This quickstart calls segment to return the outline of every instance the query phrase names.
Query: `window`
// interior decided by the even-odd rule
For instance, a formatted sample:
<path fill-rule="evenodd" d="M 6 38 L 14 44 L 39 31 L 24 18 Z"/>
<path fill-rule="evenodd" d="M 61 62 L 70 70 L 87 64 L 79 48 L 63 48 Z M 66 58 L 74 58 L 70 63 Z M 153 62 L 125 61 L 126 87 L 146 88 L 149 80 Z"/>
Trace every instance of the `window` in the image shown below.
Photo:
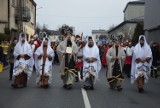
<path fill-rule="evenodd" d="M 28 0 L 21 0 L 25 2 L 23 2 L 25 7 L 26 6 L 28 5 Z"/>
<path fill-rule="evenodd" d="M 15 8 L 16 4 L 16 0 L 12 0 L 12 6 L 14 6 Z"/>

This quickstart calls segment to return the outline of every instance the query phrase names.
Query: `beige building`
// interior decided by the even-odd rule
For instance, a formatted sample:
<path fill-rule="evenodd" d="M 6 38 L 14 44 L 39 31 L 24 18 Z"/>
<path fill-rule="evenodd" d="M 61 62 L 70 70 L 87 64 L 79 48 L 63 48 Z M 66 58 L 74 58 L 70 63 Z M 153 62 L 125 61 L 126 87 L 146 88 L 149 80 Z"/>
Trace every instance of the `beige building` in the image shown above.
<path fill-rule="evenodd" d="M 135 29 L 137 25 L 137 23 L 143 23 L 144 19 L 145 2 L 145 1 L 141 0 L 143 1 L 136 1 L 128 2 L 123 12 L 124 12 L 124 21 L 110 30 L 108 32 L 109 35 L 123 35 L 125 41 L 127 38 L 127 40 L 130 39 L 128 40 L 132 39 L 133 35 L 134 35 Z"/>
<path fill-rule="evenodd" d="M 112 29 L 108 31 L 110 32 L 107 32 L 111 35 L 123 35 L 124 39 L 124 40 L 129 39 L 129 40 L 133 37 L 135 30 L 136 27 L 138 22 L 136 21 L 125 21 L 121 23 Z"/>
<path fill-rule="evenodd" d="M 144 17 L 145 6 L 145 2 L 143 1 L 134 1 L 132 2 L 128 2 L 123 12 L 124 12 L 124 20 L 128 20 L 139 19 Z"/>
<path fill-rule="evenodd" d="M 30 37 L 30 36 L 35 34 L 36 22 L 36 2 L 35 4 L 34 0 L 23 0 L 26 1 L 25 6 L 26 8 L 27 6 L 30 12 L 30 21 L 28 22 L 23 22 L 23 30 L 27 35 L 28 33 L 29 39 Z"/>
<path fill-rule="evenodd" d="M 1 0 L 0 7 L 0 33 L 4 33 L 4 28 L 7 27 L 8 27 L 9 18 L 8 9 L 9 11 L 8 6 L 8 0 Z"/>
<path fill-rule="evenodd" d="M 20 8 L 18 8 L 20 4 L 19 5 L 19 0 L 1 0 L 0 7 L 0 33 L 5 33 L 5 28 L 10 31 L 11 35 L 14 36 L 18 34 L 19 24 L 20 19 L 19 18 L 20 14 L 19 13 Z M 21 0 L 22 2 L 21 7 L 22 5 L 22 26 L 23 32 L 24 32 L 29 36 L 33 35 L 35 33 L 36 21 L 36 2 L 35 4 L 34 0 Z"/>

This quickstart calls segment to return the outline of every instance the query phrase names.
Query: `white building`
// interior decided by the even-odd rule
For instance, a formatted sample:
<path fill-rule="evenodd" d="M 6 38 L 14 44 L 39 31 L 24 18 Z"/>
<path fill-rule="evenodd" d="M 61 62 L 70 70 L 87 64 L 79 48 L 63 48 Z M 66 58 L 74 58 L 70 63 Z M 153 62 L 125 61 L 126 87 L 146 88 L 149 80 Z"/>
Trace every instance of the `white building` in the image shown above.
<path fill-rule="evenodd" d="M 160 11 L 159 13 L 160 9 L 160 0 L 146 0 L 145 9 L 145 13 L 144 26 L 145 34 L 149 43 L 151 41 L 160 42 Z"/>
<path fill-rule="evenodd" d="M 99 40 L 100 36 L 106 36 L 107 38 L 108 34 L 108 31 L 106 30 L 92 30 L 92 35 L 93 39 L 97 42 Z"/>

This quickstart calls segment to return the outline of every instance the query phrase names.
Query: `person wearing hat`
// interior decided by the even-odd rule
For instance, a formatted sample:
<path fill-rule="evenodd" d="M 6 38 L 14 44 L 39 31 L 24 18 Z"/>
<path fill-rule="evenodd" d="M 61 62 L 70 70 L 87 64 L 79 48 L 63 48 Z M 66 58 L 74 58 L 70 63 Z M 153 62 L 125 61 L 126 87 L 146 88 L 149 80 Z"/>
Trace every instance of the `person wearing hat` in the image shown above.
<path fill-rule="evenodd" d="M 78 52 L 76 56 L 76 71 L 77 69 L 76 82 L 80 81 L 79 80 L 78 75 L 78 72 L 80 72 L 81 79 L 83 79 L 83 74 L 82 76 L 83 70 L 83 47 L 81 37 L 78 35 L 76 35 L 76 43 L 78 47 Z"/>
<path fill-rule="evenodd" d="M 124 50 L 121 46 L 120 44 L 120 40 L 123 38 L 120 36 L 113 36 L 113 35 L 110 37 L 111 39 L 114 43 L 114 44 L 108 51 L 106 57 L 108 65 L 107 79 L 109 83 L 111 89 L 118 89 L 116 90 L 121 91 L 122 89 L 122 82 L 124 78 L 122 74 L 124 62 L 126 57 Z"/>
<path fill-rule="evenodd" d="M 78 48 L 75 42 L 71 40 L 71 35 L 72 37 L 73 32 L 72 28 L 67 25 L 63 25 L 60 29 L 61 34 L 64 36 L 65 36 L 65 40 L 60 43 L 59 44 L 57 47 L 57 52 L 60 63 L 60 68 L 61 78 L 63 81 L 63 88 L 68 90 L 72 89 L 75 79 L 76 73 L 77 72 L 75 68 L 76 67 L 75 62 L 75 57 L 78 52 Z"/>
<path fill-rule="evenodd" d="M 36 49 L 41 46 L 41 44 L 40 40 L 37 39 L 39 39 L 38 36 L 39 35 L 34 35 L 32 39 L 31 38 L 31 42 L 33 39 L 34 48 L 35 46 L 34 51 L 38 50 Z"/>
<path fill-rule="evenodd" d="M 14 38 L 10 46 L 9 47 L 8 53 L 8 57 L 10 65 L 10 71 L 9 76 L 9 80 L 12 80 L 13 71 L 14 65 L 14 54 L 13 56 L 14 49 L 16 45 L 18 40 L 16 39 L 18 38 Z"/>
<path fill-rule="evenodd" d="M 144 87 L 143 89 L 144 83 L 147 83 L 149 78 L 147 77 L 150 75 L 152 60 L 152 54 L 150 46 L 148 45 L 146 39 L 144 35 L 140 35 L 142 36 L 139 36 L 139 41 L 137 45 L 135 47 L 133 51 L 132 65 L 131 72 L 131 81 L 132 85 L 136 80 L 137 86 L 137 87 L 140 93 L 144 91 Z"/>
<path fill-rule="evenodd" d="M 160 60 L 160 52 L 158 47 L 158 43 L 157 42 L 153 42 L 151 45 L 151 49 L 153 57 L 152 65 L 151 69 L 152 67 L 151 73 L 151 77 L 153 77 L 157 78 L 158 76 L 157 70 L 158 72 L 157 67 L 159 66 Z"/>
<path fill-rule="evenodd" d="M 34 39 L 32 37 L 29 44 L 31 45 L 31 48 L 34 54 L 35 50 L 36 47 L 34 43 Z"/>

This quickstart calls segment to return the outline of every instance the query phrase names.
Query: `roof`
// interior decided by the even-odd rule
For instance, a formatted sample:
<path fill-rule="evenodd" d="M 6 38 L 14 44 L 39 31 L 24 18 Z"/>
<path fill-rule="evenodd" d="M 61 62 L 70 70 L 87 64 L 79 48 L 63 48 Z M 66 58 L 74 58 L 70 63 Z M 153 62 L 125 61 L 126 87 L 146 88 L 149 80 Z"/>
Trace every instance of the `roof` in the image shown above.
<path fill-rule="evenodd" d="M 128 6 L 131 5 L 144 5 L 145 4 L 145 0 L 140 0 L 142 1 L 136 1 L 128 2 L 126 6 L 123 11 L 124 12 L 125 12 Z"/>
<path fill-rule="evenodd" d="M 30 0 L 33 5 L 36 6 L 37 6 L 36 2 L 34 0 Z"/>
<path fill-rule="evenodd" d="M 144 30 L 149 31 L 157 30 L 160 29 L 160 25 L 155 26 L 150 28 L 144 28 Z"/>
<path fill-rule="evenodd" d="M 95 33 L 102 33 L 100 34 L 104 33 L 108 33 L 108 31 L 106 30 L 99 29 L 101 30 L 92 30 L 92 34 Z"/>
<path fill-rule="evenodd" d="M 127 23 L 135 23 L 142 22 L 142 20 L 134 20 L 130 21 L 132 20 L 128 20 L 126 21 L 125 21 L 121 23 L 115 27 L 108 31 L 108 33 L 109 33 L 124 25 Z"/>
<path fill-rule="evenodd" d="M 58 31 L 54 30 L 47 30 L 46 32 L 50 35 L 60 35 L 62 34 Z"/>

